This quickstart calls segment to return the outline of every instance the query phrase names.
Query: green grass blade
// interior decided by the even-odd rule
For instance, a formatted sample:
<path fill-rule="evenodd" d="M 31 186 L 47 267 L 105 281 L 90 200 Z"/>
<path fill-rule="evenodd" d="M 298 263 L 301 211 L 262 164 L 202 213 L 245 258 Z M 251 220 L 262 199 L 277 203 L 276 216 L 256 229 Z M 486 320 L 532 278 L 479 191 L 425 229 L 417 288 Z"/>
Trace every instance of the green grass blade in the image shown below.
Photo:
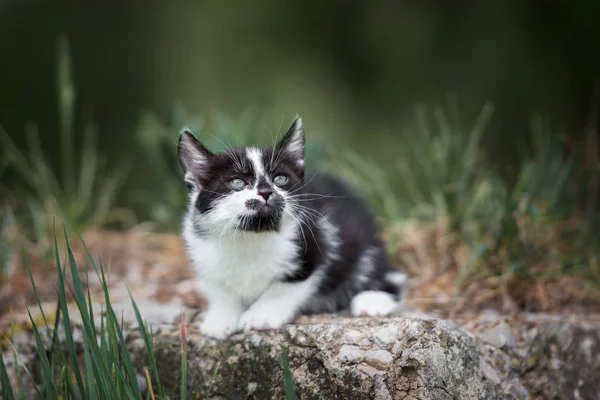
<path fill-rule="evenodd" d="M 90 339 L 95 337 L 95 332 L 92 328 L 92 324 L 88 313 L 88 309 L 81 279 L 69 242 L 65 228 L 64 228 L 69 260 L 73 282 L 75 298 L 79 308 L 83 321 L 84 325 L 89 333 Z M 116 365 L 120 366 L 118 354 L 118 350 L 119 342 L 117 334 L 114 330 L 115 328 L 114 323 L 118 324 L 115 317 L 109 313 L 109 319 L 113 318 L 115 322 L 107 324 L 109 335 L 109 342 L 113 351 L 116 351 L 114 359 L 111 361 L 116 361 Z M 131 397 L 135 397 L 132 390 L 129 386 L 124 384 L 126 380 L 121 369 L 119 368 L 112 371 L 119 384 L 123 384 L 126 393 Z M 107 299 L 107 311 L 110 304 L 110 299 Z M 117 387 L 112 389 L 118 393 Z M 105 281 L 103 287 L 107 290 Z M 96 353 L 93 350 L 92 354 Z"/>
<path fill-rule="evenodd" d="M 61 162 L 64 183 L 67 189 L 67 193 L 71 195 L 75 193 L 74 188 L 75 184 L 73 160 L 74 156 L 73 147 L 74 104 L 76 92 L 72 79 L 71 66 L 71 59 L 69 42 L 66 36 L 62 35 L 58 37 L 57 50 L 57 89 L 59 109 L 60 144 L 62 152 Z"/>
<path fill-rule="evenodd" d="M 94 376 L 94 366 L 93 368 L 90 352 L 90 347 L 87 339 L 84 337 L 83 343 L 84 353 L 84 363 L 86 383 L 86 392 L 88 395 L 90 400 L 98 400 L 98 393 Z"/>
<path fill-rule="evenodd" d="M 211 381 L 210 381 L 206 396 L 207 398 L 210 397 L 211 392 L 219 370 L 221 365 L 221 361 L 219 360 L 216 367 L 215 368 L 211 377 Z"/>
<path fill-rule="evenodd" d="M 38 356 L 42 364 L 42 368 L 44 379 L 44 385 L 47 399 L 53 399 L 58 400 L 58 394 L 56 386 L 54 380 L 54 375 L 51 370 L 49 361 L 40 335 L 37 327 L 31 314 L 28 308 L 27 309 L 36 341 L 37 349 Z"/>
<path fill-rule="evenodd" d="M 108 348 L 107 337 L 106 323 L 105 322 L 106 320 L 104 314 L 104 308 L 102 308 L 101 311 L 100 332 L 101 341 L 100 346 L 101 349 L 104 349 Z M 108 351 L 107 353 L 106 351 L 101 354 L 106 365 L 108 365 L 109 362 L 108 357 Z"/>
<path fill-rule="evenodd" d="M 123 335 L 122 330 L 118 326 L 118 321 L 116 320 L 116 316 L 112 307 L 108 301 L 107 304 L 109 313 L 112 314 L 113 321 L 117 323 L 116 329 L 116 333 L 117 337 L 115 339 L 120 346 L 120 356 L 122 357 L 121 364 L 125 366 L 126 371 L 129 384 L 132 386 L 132 390 L 137 394 L 141 394 L 141 392 L 135 371 L 134 366 L 129 353 L 126 342 Z"/>
<path fill-rule="evenodd" d="M 90 353 L 95 364 L 105 366 L 109 365 L 108 351 L 100 351 L 100 349 L 107 349 L 106 335 L 105 320 L 103 309 L 101 309 L 100 332 L 100 341 L 101 341 L 99 349 L 94 346 L 91 346 L 92 342 L 90 340 Z M 106 385 L 108 385 L 110 375 L 108 375 L 104 368 L 98 368 L 98 375 L 105 398 L 109 396 L 110 388 Z M 99 361 L 93 358 L 96 357 Z"/>
<path fill-rule="evenodd" d="M 107 342 L 106 340 L 107 347 L 103 349 L 106 352 L 107 358 L 109 361 L 109 365 L 113 364 L 114 362 L 119 363 L 119 350 L 116 344 L 115 317 L 111 311 L 108 295 L 106 298 L 107 305 L 106 303 L 106 324 Z M 106 281 L 102 281 L 103 288 L 107 286 L 105 282 Z M 114 368 L 113 373 L 114 375 Z"/>
<path fill-rule="evenodd" d="M 12 349 L 13 353 L 15 368 L 15 376 L 20 377 L 19 366 L 19 360 L 23 361 L 23 369 L 29 378 L 32 384 L 34 389 L 38 395 L 39 399 L 43 397 L 40 390 L 33 377 L 31 373 L 27 367 L 24 361 L 20 358 L 16 349 L 12 343 L 14 340 L 14 320 L 11 324 L 11 340 L 7 340 L 9 339 L 0 331 L 0 335 L 4 338 Z M 24 389 L 22 385 L 22 381 L 20 378 L 18 381 L 18 388 L 20 392 L 20 398 L 23 399 L 23 395 Z"/>
<path fill-rule="evenodd" d="M 24 245 L 22 245 L 22 249 L 23 259 L 28 273 L 36 301 L 42 315 L 46 328 L 48 328 L 48 324 L 47 319 L 42 306 L 38 293 L 36 284 L 32 275 L 30 263 L 25 249 Z"/>
<path fill-rule="evenodd" d="M 2 351 L 0 351 L 0 381 L 2 384 L 2 398 L 6 400 L 14 400 L 15 398 L 12 386 L 9 380 L 7 371 L 3 356 Z M 17 380 L 19 377 L 17 374 Z"/>
<path fill-rule="evenodd" d="M 64 362 L 61 375 L 61 385 L 60 390 L 61 394 L 60 399 L 68 399 L 70 398 L 75 399 L 76 397 L 75 391 L 70 377 L 70 370 L 67 363 Z M 84 395 L 85 392 L 81 394 Z"/>
<path fill-rule="evenodd" d="M 99 270 L 98 266 L 95 262 L 93 257 L 90 252 L 81 234 L 79 234 L 80 241 L 84 248 L 84 250 L 86 254 L 87 259 L 92 263 L 92 267 L 93 267 L 99 279 L 101 278 L 100 276 L 100 272 L 104 272 Z"/>
<path fill-rule="evenodd" d="M 113 380 L 119 378 L 115 382 L 117 394 L 124 390 L 128 395 L 138 398 L 141 394 L 132 363 L 117 319 L 111 304 L 108 289 L 108 285 L 101 260 L 99 260 L 99 269 L 80 235 L 81 241 L 85 249 L 87 257 L 92 263 L 101 282 L 105 296 L 106 307 L 106 321 L 103 313 L 101 313 L 100 330 L 102 352 L 100 354 L 105 365 L 114 365 L 115 361 L 119 368 L 124 362 L 127 372 L 127 377 L 123 375 L 123 371 L 120 368 L 116 369 L 112 369 L 108 377 Z M 128 381 L 133 387 L 126 385 Z M 134 396 L 133 392 L 138 394 Z"/>
<path fill-rule="evenodd" d="M 105 346 L 106 352 L 105 352 L 107 359 L 116 360 L 120 364 L 120 358 L 118 341 L 117 336 L 118 325 L 117 318 L 112 309 L 112 306 L 110 302 L 110 297 L 108 293 L 108 283 L 104 274 L 104 267 L 101 260 L 99 260 L 101 276 L 100 277 L 100 281 L 104 293 L 104 297 L 106 304 L 106 318 L 105 331 L 107 335 L 107 340 L 105 341 L 106 347 Z"/>
<path fill-rule="evenodd" d="M 52 345 L 50 352 L 53 355 L 51 361 L 51 370 L 55 371 L 55 354 L 60 354 L 63 364 L 67 364 L 62 346 L 58 337 L 58 325 L 60 321 L 61 310 L 59 302 L 57 304 L 55 314 L 54 328 L 53 326 L 51 341 Z M 35 298 L 43 318 L 46 329 L 46 333 L 50 336 L 50 331 L 47 319 L 42 306 L 32 274 L 30 263 L 25 250 L 24 246 L 22 246 L 23 257 L 33 289 Z M 58 252 L 57 255 L 57 260 L 58 259 Z"/>
<path fill-rule="evenodd" d="M 286 347 L 282 345 L 281 347 L 282 351 L 283 368 L 284 380 L 284 388 L 286 396 L 286 400 L 296 400 L 297 396 L 289 362 L 288 351 Z"/>
<path fill-rule="evenodd" d="M 94 377 L 95 371 L 91 360 L 89 339 L 84 334 L 83 338 L 84 358 L 84 369 L 86 392 L 90 400 L 97 400 L 98 398 L 99 390 L 96 385 Z M 89 313 L 93 331 L 97 333 L 97 329 L 95 323 L 92 305 L 89 281 L 88 264 L 86 259 L 86 280 L 88 299 Z"/>
<path fill-rule="evenodd" d="M 86 318 L 86 313 L 82 312 L 82 319 L 84 331 L 84 335 L 92 346 L 92 360 L 99 372 L 99 378 L 102 384 L 103 391 L 106 398 L 114 398 L 116 394 L 113 386 L 108 384 L 107 377 L 109 376 L 107 360 L 103 358 L 104 353 L 98 346 L 96 339 L 96 333 L 92 328 L 88 318 Z M 70 321 L 66 298 L 66 294 L 64 288 L 64 275 L 58 266 L 59 280 L 59 302 L 63 310 L 64 317 L 63 322 L 66 331 L 71 332 Z M 85 305 L 82 306 L 77 296 L 74 296 L 80 310 L 85 310 Z M 55 232 L 55 245 L 56 253 L 58 254 L 56 231 Z M 74 349 L 69 349 L 71 354 L 75 354 Z M 69 343 L 73 345 L 72 334 Z M 72 256 L 72 251 L 70 255 Z"/>
<path fill-rule="evenodd" d="M 161 398 L 165 398 L 164 390 L 161 384 L 157 369 L 155 356 L 153 349 L 152 340 L 146 329 L 145 325 L 143 321 L 137 305 L 131 293 L 128 288 L 129 294 L 132 302 L 138 323 L 139 327 L 138 328 L 140 331 L 144 340 L 150 361 L 151 371 L 154 377 Z"/>
<path fill-rule="evenodd" d="M 24 391 L 23 382 L 21 378 L 20 371 L 17 354 L 18 353 L 14 352 L 13 353 L 14 371 L 15 375 L 13 376 L 18 377 L 17 385 L 18 395 L 19 400 L 23 400 L 24 398 Z M 14 340 L 14 335 L 11 334 L 12 338 L 11 340 Z M 13 328 L 13 333 L 14 331 L 14 326 Z M 1 353 L 0 351 L 0 355 L 1 357 Z"/>
<path fill-rule="evenodd" d="M 55 314 L 55 319 L 53 329 L 51 354 L 55 354 L 55 346 L 59 347 L 57 351 L 61 354 L 61 358 L 65 358 L 64 353 L 62 345 L 58 337 L 58 328 L 60 323 L 61 315 L 61 308 L 59 303 L 57 302 Z M 54 371 L 54 357 L 52 361 L 53 363 L 52 367 Z"/>
<path fill-rule="evenodd" d="M 95 370 L 91 360 L 89 340 L 84 334 L 83 340 L 84 354 L 84 359 L 86 387 L 87 392 L 91 400 L 95 400 L 98 399 L 99 392 L 94 379 Z M 88 298 L 89 314 L 93 332 L 97 332 L 97 328 L 95 322 L 90 290 L 88 268 L 88 264 L 86 259 L 86 281 Z"/>
<path fill-rule="evenodd" d="M 88 263 L 86 258 L 86 279 L 87 293 L 88 307 L 89 307 L 88 311 L 92 327 L 95 332 L 97 331 L 92 303 L 90 287 L 89 282 Z"/>
<path fill-rule="evenodd" d="M 38 294 L 36 285 L 32 274 L 31 267 L 26 251 L 24 246 L 22 246 L 22 250 L 24 262 L 31 282 L 34 293 L 35 298 L 39 309 L 42 315 L 46 329 L 46 333 L 50 336 L 50 331 L 47 319 L 45 314 Z M 64 352 L 62 351 L 62 347 L 58 338 L 58 325 L 60 318 L 60 306 L 61 305 L 57 304 L 57 309 L 55 315 L 55 319 L 54 328 L 51 339 L 52 346 L 50 354 L 55 355 L 56 351 L 55 345 L 59 347 L 59 353 L 63 359 L 64 363 Z M 51 362 L 51 370 L 54 371 L 55 369 L 55 358 L 53 355 Z"/>
<path fill-rule="evenodd" d="M 59 300 L 57 303 L 56 315 L 54 325 L 54 331 L 52 343 L 58 343 L 62 347 L 58 339 L 58 325 L 60 320 L 61 312 L 61 303 Z M 61 270 L 60 269 L 61 262 L 60 261 L 60 257 L 58 249 L 58 243 L 56 233 L 56 218 L 54 215 L 53 220 L 54 244 L 55 264 L 56 262 L 57 269 Z M 64 268 L 66 268 L 66 260 L 65 264 Z M 62 352 L 62 348 L 60 349 Z M 63 274 L 64 277 L 64 271 Z"/>
<path fill-rule="evenodd" d="M 106 319 L 104 309 L 104 307 L 101 308 L 100 331 L 100 348 L 105 350 L 98 353 L 92 353 L 92 355 L 97 354 L 97 357 L 101 360 L 102 365 L 107 366 L 110 364 L 109 355 L 108 347 L 107 338 Z M 103 370 L 99 372 L 102 379 L 103 387 L 106 393 L 110 390 L 106 387 L 106 382 L 109 381 L 110 375 L 101 375 L 107 372 Z"/>
<path fill-rule="evenodd" d="M 69 313 L 65 287 L 66 285 L 63 272 L 60 266 L 60 259 L 58 253 L 58 243 L 56 233 L 54 230 L 55 250 L 55 256 L 58 262 L 57 266 L 58 278 L 58 300 L 62 310 L 63 317 L 63 325 L 65 332 L 65 337 L 73 369 L 80 392 L 84 393 L 84 387 L 80 372 L 74 344 L 73 335 L 70 316 Z"/>
<path fill-rule="evenodd" d="M 2 158 L 5 158 L 9 160 L 9 164 L 14 168 L 21 178 L 34 188 L 37 182 L 35 173 L 31 167 L 30 163 L 25 155 L 20 150 L 19 146 L 16 145 L 9 134 L 4 129 L 0 127 L 0 148 L 4 149 L 2 152 Z"/>
<path fill-rule="evenodd" d="M 83 285 L 72 250 L 67 236 L 66 228 L 63 224 L 63 228 L 67 249 L 69 264 L 72 277 L 74 293 L 76 301 L 80 304 L 86 306 L 79 310 L 81 311 L 83 317 L 89 320 L 88 308 L 86 302 L 86 297 L 83 289 Z"/>
<path fill-rule="evenodd" d="M 31 166 L 35 172 L 31 178 L 36 180 L 36 184 L 34 188 L 38 195 L 43 199 L 51 196 L 55 198 L 60 198 L 61 188 L 56 178 L 52 173 L 52 169 L 43 153 L 39 132 L 35 124 L 29 124 L 25 127 L 28 145 L 30 152 L 29 157 L 31 161 Z"/>
<path fill-rule="evenodd" d="M 68 384 L 68 375 L 67 366 L 65 365 L 64 364 L 61 370 L 60 391 L 60 399 L 68 399 L 69 397 L 69 393 L 67 389 L 69 385 Z"/>

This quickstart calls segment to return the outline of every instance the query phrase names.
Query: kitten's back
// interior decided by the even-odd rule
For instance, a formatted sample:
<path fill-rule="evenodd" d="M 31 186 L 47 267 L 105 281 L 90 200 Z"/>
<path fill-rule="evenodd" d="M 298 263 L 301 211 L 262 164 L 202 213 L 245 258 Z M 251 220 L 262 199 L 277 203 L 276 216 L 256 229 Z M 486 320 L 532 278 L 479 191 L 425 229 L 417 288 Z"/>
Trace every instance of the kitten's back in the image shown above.
<path fill-rule="evenodd" d="M 306 175 L 305 186 L 302 190 L 303 205 L 312 211 L 312 221 L 317 216 L 327 219 L 327 226 L 315 226 L 312 228 L 320 230 L 317 235 L 317 246 L 321 249 L 331 248 L 330 238 L 322 233 L 328 226 L 335 231 L 337 240 L 335 256 L 330 263 L 326 264 L 325 278 L 322 280 L 317 297 L 308 306 L 306 312 L 334 312 L 345 308 L 358 293 L 366 290 L 381 291 L 398 298 L 404 295 L 404 274 L 395 271 L 389 263 L 386 248 L 381 236 L 381 229 L 368 201 L 352 183 L 330 173 L 311 172 Z"/>
<path fill-rule="evenodd" d="M 322 213 L 326 212 L 329 218 L 339 226 L 345 242 L 365 243 L 379 235 L 380 227 L 368 201 L 360 192 L 355 185 L 344 179 L 330 173 L 314 172 L 307 175 L 304 192 L 310 206 Z"/>

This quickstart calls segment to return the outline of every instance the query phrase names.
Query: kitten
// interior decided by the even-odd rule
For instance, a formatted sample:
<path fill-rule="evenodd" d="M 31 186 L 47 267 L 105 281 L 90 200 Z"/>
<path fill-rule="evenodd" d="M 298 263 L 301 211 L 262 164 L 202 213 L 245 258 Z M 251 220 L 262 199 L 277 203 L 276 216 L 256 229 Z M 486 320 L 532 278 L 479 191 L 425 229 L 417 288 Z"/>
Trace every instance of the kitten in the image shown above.
<path fill-rule="evenodd" d="M 183 236 L 188 256 L 208 302 L 208 307 L 200 329 L 207 336 L 223 339 L 235 332 L 253 329 L 273 329 L 294 321 L 298 314 L 337 312 L 349 308 L 353 316 L 388 315 L 399 307 L 405 295 L 407 275 L 390 267 L 377 222 L 368 205 L 355 188 L 337 177 L 319 173 L 305 174 L 304 156 L 305 136 L 301 118 L 296 118 L 283 138 L 272 148 L 251 147 L 231 149 L 223 153 L 213 154 L 186 129 L 181 132 L 178 145 L 178 155 L 189 192 L 189 208 L 183 220 Z"/>

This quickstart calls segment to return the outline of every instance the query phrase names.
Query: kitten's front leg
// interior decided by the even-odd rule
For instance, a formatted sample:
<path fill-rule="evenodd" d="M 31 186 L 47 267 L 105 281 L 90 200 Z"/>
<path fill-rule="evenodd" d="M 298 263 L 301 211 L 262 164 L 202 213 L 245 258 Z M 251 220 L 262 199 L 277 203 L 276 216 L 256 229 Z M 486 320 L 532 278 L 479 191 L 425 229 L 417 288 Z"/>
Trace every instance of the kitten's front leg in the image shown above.
<path fill-rule="evenodd" d="M 276 329 L 284 325 L 293 321 L 303 305 L 316 290 L 316 284 L 309 279 L 298 283 L 289 283 L 277 282 L 272 284 L 242 315 L 239 322 L 239 329 L 246 331 L 253 329 Z"/>
<path fill-rule="evenodd" d="M 208 302 L 208 306 L 203 320 L 200 326 L 200 332 L 208 336 L 218 339 L 225 339 L 237 330 L 239 319 L 243 309 L 241 301 L 221 287 L 215 284 L 205 282 L 202 286 L 202 291 Z"/>

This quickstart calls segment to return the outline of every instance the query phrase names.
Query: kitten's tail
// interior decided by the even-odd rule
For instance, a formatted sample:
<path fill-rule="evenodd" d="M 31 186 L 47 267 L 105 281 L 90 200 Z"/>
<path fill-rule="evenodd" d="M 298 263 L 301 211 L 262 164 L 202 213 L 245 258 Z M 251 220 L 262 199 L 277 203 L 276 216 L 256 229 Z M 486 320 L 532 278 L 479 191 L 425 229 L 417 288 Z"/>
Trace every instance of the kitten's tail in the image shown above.
<path fill-rule="evenodd" d="M 404 305 L 408 291 L 408 275 L 400 271 L 392 270 L 384 276 L 382 287 L 372 290 L 366 290 L 359 293 L 351 299 L 350 309 L 352 316 L 386 316 L 400 310 Z"/>
<path fill-rule="evenodd" d="M 405 272 L 394 270 L 389 272 L 385 275 L 384 280 L 385 284 L 383 289 L 384 291 L 393 295 L 398 303 L 403 304 L 405 301 L 408 294 L 408 276 Z"/>

